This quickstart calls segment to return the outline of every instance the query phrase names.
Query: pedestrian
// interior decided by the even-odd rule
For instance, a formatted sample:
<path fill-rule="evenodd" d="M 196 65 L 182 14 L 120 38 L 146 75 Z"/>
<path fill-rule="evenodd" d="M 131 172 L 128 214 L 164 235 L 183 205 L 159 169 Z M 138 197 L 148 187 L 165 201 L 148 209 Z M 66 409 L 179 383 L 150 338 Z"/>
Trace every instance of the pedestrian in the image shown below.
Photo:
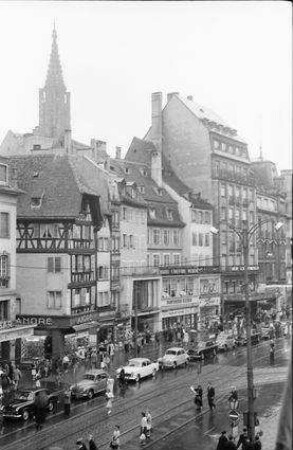
<path fill-rule="evenodd" d="M 110 443 L 110 448 L 115 449 L 119 449 L 120 447 L 120 427 L 117 425 L 115 425 L 115 426 L 112 437 Z"/>
<path fill-rule="evenodd" d="M 114 396 L 114 391 L 113 393 L 114 387 L 114 380 L 110 375 L 109 378 L 107 380 L 107 384 L 106 388 L 107 392 L 111 393 L 113 398 Z"/>
<path fill-rule="evenodd" d="M 147 413 L 143 412 L 140 414 L 142 415 L 141 422 L 141 433 L 139 434 L 145 434 L 143 435 L 147 436 L 147 421 L 146 414 Z"/>
<path fill-rule="evenodd" d="M 31 370 L 32 380 L 35 381 L 37 372 L 36 367 L 36 366 L 33 362 Z"/>
<path fill-rule="evenodd" d="M 35 380 L 36 388 L 40 388 L 41 386 L 41 381 L 40 383 L 41 377 L 39 370 L 36 375 Z"/>
<path fill-rule="evenodd" d="M 70 416 L 71 408 L 71 391 L 68 389 L 67 389 L 64 394 L 64 412 L 65 416 L 69 417 Z"/>
<path fill-rule="evenodd" d="M 228 442 L 227 436 L 226 435 L 226 431 L 222 431 L 220 436 L 219 439 L 218 443 L 217 448 L 216 450 L 224 450 L 226 449 L 226 445 Z"/>
<path fill-rule="evenodd" d="M 148 438 L 149 439 L 151 435 L 152 429 L 152 417 L 149 409 L 147 407 L 145 415 L 146 413 L 147 427 L 147 433 L 146 438 Z"/>
<path fill-rule="evenodd" d="M 225 450 L 236 450 L 237 448 L 234 442 L 233 436 L 231 435 L 229 435 L 227 443 L 225 445 Z"/>
<path fill-rule="evenodd" d="M 209 383 L 208 382 L 207 391 L 207 397 L 210 410 L 212 410 L 216 408 L 215 401 L 215 390 L 213 386 Z"/>
<path fill-rule="evenodd" d="M 78 440 L 77 438 L 76 445 L 78 450 L 88 450 L 85 444 L 81 438 L 79 438 Z"/>
<path fill-rule="evenodd" d="M 246 450 L 247 446 L 249 442 L 248 431 L 247 433 L 247 428 L 243 428 L 243 432 L 244 433 L 240 434 L 238 442 L 236 448 L 238 449 L 242 445 L 241 450 Z"/>
<path fill-rule="evenodd" d="M 89 434 L 89 450 L 98 450 L 98 448 L 94 440 L 93 435 L 94 434 Z"/>
<path fill-rule="evenodd" d="M 107 413 L 109 417 L 110 413 L 111 415 L 112 409 L 112 400 L 114 396 L 111 392 L 107 391 L 106 393 L 106 397 L 107 401 L 106 407 L 108 411 Z"/>
<path fill-rule="evenodd" d="M 228 401 L 229 399 L 230 404 L 230 408 L 233 410 L 238 409 L 239 404 L 238 399 L 238 390 L 237 392 L 236 387 L 233 386 Z"/>
<path fill-rule="evenodd" d="M 47 402 L 45 397 L 44 396 L 42 397 L 40 392 L 36 392 L 35 396 L 34 411 L 35 421 L 36 427 L 36 431 L 38 431 L 42 429 L 45 422 L 46 416 L 46 409 L 45 405 Z"/>
<path fill-rule="evenodd" d="M 110 358 L 111 362 L 113 363 L 115 351 L 115 347 L 113 343 L 114 342 L 110 342 L 108 346 L 108 351 Z"/>
<path fill-rule="evenodd" d="M 119 374 L 119 385 L 122 386 L 124 385 L 125 381 L 125 371 L 123 367 L 122 368 Z"/>
<path fill-rule="evenodd" d="M 255 438 L 254 446 L 254 450 L 261 450 L 262 448 L 262 446 L 259 435 L 256 435 Z"/>
<path fill-rule="evenodd" d="M 16 365 L 14 378 L 15 380 L 15 388 L 17 391 L 19 384 L 20 380 L 22 376 L 21 372 L 18 365 L 17 367 Z"/>

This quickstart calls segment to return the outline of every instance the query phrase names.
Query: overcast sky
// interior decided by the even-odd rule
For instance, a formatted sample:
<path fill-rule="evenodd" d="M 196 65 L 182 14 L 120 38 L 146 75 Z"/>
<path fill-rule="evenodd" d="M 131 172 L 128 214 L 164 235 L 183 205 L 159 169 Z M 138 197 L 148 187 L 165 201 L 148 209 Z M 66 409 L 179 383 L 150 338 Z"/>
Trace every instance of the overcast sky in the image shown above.
<path fill-rule="evenodd" d="M 9 129 L 18 132 L 30 132 L 38 123 L 38 89 L 44 85 L 51 45 L 51 37 L 54 18 L 57 26 L 58 42 L 65 82 L 72 97 L 72 132 L 75 139 L 88 143 L 92 137 L 107 141 L 109 151 L 113 156 L 115 145 L 122 146 L 125 153 L 133 136 L 143 137 L 150 124 L 150 97 L 152 92 L 162 91 L 166 96 L 167 92 L 177 91 L 186 96 L 192 93 L 195 101 L 212 109 L 235 127 L 248 143 L 252 160 L 258 156 L 260 143 L 265 157 L 278 163 L 278 169 L 292 168 L 292 115 L 291 111 L 292 95 L 292 37 L 291 6 L 289 2 L 76 2 L 2 2 L 0 4 L 0 46 L 1 50 L 0 93 L 0 140 Z"/>

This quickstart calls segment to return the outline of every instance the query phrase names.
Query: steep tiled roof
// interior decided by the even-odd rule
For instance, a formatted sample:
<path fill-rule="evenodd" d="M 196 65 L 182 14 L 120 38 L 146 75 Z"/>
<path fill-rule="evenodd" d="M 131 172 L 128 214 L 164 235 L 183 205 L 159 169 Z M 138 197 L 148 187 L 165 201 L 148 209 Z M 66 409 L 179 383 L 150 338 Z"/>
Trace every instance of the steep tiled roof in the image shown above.
<path fill-rule="evenodd" d="M 85 194 L 98 197 L 102 214 L 108 213 L 107 199 L 108 201 L 107 186 L 105 178 L 101 172 L 89 161 L 83 158 L 73 157 L 69 156 L 45 155 L 29 155 L 27 156 L 17 156 L 9 158 L 11 165 L 17 172 L 18 185 L 25 193 L 19 197 L 17 213 L 18 217 L 27 218 L 74 218 L 79 215 L 81 208 L 82 195 Z M 31 203 L 32 197 L 42 197 L 41 204 L 38 208 L 32 208 Z"/>
<path fill-rule="evenodd" d="M 134 137 L 131 143 L 126 155 L 125 156 L 125 160 L 146 164 L 150 165 L 151 161 L 151 153 L 157 150 L 155 146 L 152 142 L 143 140 L 136 137 Z"/>
<path fill-rule="evenodd" d="M 181 220 L 175 200 L 171 197 L 165 189 L 160 189 L 153 179 L 151 178 L 150 165 L 137 162 L 124 160 L 110 159 L 110 171 L 115 172 L 120 176 L 124 177 L 126 181 L 134 181 L 140 189 L 142 199 L 144 199 L 148 206 L 148 224 L 150 225 L 174 227 L 181 227 L 185 225 Z M 129 151 L 126 156 L 130 156 Z M 152 210 L 154 210 L 155 214 L 152 214 Z M 167 218 L 172 216 L 172 219 Z"/>

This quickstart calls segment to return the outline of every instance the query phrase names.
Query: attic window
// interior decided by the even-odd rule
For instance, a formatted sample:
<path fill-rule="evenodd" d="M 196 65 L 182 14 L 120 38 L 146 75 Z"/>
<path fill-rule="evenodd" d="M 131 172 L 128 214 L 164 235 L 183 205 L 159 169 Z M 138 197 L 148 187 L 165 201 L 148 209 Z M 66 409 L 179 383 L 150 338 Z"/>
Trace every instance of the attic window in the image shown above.
<path fill-rule="evenodd" d="M 139 186 L 138 188 L 140 193 L 144 194 L 145 192 L 145 187 L 143 186 Z"/>
<path fill-rule="evenodd" d="M 155 209 L 151 208 L 153 209 L 149 209 L 149 215 L 151 219 L 155 219 L 156 215 L 156 213 Z"/>
<path fill-rule="evenodd" d="M 130 170 L 127 166 L 125 169 L 125 173 L 128 174 L 130 173 Z"/>
<path fill-rule="evenodd" d="M 38 178 L 39 176 L 39 171 L 35 171 L 33 174 L 34 179 L 35 178 Z"/>
<path fill-rule="evenodd" d="M 157 188 L 157 192 L 159 196 L 162 196 L 163 194 L 163 189 L 159 188 Z"/>
<path fill-rule="evenodd" d="M 2 184 L 7 183 L 8 179 L 8 169 L 7 165 L 1 164 L 0 165 L 0 183 Z"/>
<path fill-rule="evenodd" d="M 31 200 L 31 207 L 34 208 L 39 208 L 41 206 L 42 198 L 43 197 L 32 197 Z"/>
<path fill-rule="evenodd" d="M 41 149 L 41 145 L 39 144 L 34 144 L 33 146 L 33 150 L 40 150 Z"/>
<path fill-rule="evenodd" d="M 173 220 L 173 211 L 168 209 L 166 211 L 168 221 L 169 220 Z"/>

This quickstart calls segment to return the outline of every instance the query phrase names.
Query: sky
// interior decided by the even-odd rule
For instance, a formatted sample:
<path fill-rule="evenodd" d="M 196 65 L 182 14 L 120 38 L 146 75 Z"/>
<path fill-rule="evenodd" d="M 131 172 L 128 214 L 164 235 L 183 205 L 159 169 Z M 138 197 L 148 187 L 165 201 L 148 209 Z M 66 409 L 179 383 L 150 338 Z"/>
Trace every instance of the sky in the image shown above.
<path fill-rule="evenodd" d="M 150 125 L 151 115 L 151 92 L 163 91 L 165 101 L 168 92 L 178 92 L 184 96 L 193 95 L 196 102 L 212 109 L 238 131 L 248 144 L 252 161 L 258 157 L 260 144 L 265 158 L 276 162 L 279 170 L 292 168 L 292 23 L 290 2 L 276 1 L 240 2 L 105 2 L 55 1 L 11 2 L 0 1 L 0 141 L 9 129 L 19 133 L 30 132 L 38 123 L 38 89 L 44 86 L 51 46 L 53 23 L 56 22 L 59 50 L 66 87 L 71 93 L 72 138 L 88 144 L 94 138 L 106 141 L 109 152 L 113 157 L 115 146 L 122 146 L 124 155 L 134 135 L 143 138 Z"/>

